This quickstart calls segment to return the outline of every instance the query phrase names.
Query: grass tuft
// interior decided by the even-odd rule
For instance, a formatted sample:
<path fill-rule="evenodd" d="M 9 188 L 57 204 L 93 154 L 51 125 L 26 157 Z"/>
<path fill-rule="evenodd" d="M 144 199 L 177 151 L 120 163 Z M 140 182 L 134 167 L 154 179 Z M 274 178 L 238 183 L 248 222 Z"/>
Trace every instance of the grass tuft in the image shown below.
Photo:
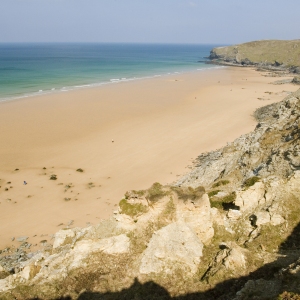
<path fill-rule="evenodd" d="M 213 189 L 214 188 L 225 185 L 229 184 L 231 182 L 228 180 L 221 180 L 217 182 L 212 185 Z"/>
<path fill-rule="evenodd" d="M 199 199 L 203 196 L 205 192 L 205 188 L 201 186 L 200 186 L 196 188 L 195 189 L 191 187 L 183 188 L 185 187 L 172 187 L 172 190 L 175 191 L 178 196 L 178 198 L 185 201 L 190 200 L 194 201 L 195 200 Z"/>
<path fill-rule="evenodd" d="M 245 180 L 243 184 L 244 187 L 248 188 L 252 186 L 257 182 L 260 181 L 260 178 L 256 176 L 252 176 L 254 177 L 251 177 Z"/>
<path fill-rule="evenodd" d="M 148 211 L 148 208 L 144 205 L 140 203 L 133 204 L 129 203 L 128 203 L 127 199 L 122 199 L 119 204 L 120 210 L 122 214 L 124 214 L 128 215 L 132 217 L 136 217 Z"/>
<path fill-rule="evenodd" d="M 210 191 L 208 194 L 208 197 L 211 198 L 216 195 L 221 191 L 219 190 L 212 190 L 214 191 Z"/>
<path fill-rule="evenodd" d="M 160 183 L 156 182 L 147 190 L 147 194 L 146 199 L 152 202 L 155 202 L 167 195 L 167 192 L 163 190 L 163 186 Z"/>
<path fill-rule="evenodd" d="M 236 194 L 237 193 L 233 192 L 232 193 L 221 198 L 217 198 L 212 196 L 210 198 L 211 207 L 213 207 L 219 209 L 228 210 L 229 208 L 233 208 L 235 207 L 234 202 L 235 204 Z M 215 196 L 218 193 L 214 193 Z M 212 191 L 215 192 L 217 191 Z"/>

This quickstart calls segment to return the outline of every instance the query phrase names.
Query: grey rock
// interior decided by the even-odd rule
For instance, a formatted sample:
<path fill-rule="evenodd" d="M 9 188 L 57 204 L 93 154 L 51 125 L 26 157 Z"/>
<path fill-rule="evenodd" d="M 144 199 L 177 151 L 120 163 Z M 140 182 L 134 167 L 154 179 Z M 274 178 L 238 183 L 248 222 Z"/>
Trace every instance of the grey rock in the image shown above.
<path fill-rule="evenodd" d="M 19 242 L 24 242 L 30 237 L 22 236 L 21 237 L 17 237 L 16 240 Z"/>
<path fill-rule="evenodd" d="M 294 81 L 291 79 L 285 79 L 283 80 L 278 80 L 274 82 L 271 83 L 275 85 L 279 85 L 291 83 Z"/>
<path fill-rule="evenodd" d="M 294 77 L 292 81 L 293 85 L 294 84 L 300 85 L 300 77 Z"/>
<path fill-rule="evenodd" d="M 241 300 L 245 299 L 245 297 L 249 299 L 247 295 L 255 295 L 256 299 L 271 299 L 277 296 L 280 290 L 281 286 L 281 282 L 278 280 L 272 280 L 268 281 L 263 279 L 258 279 L 260 280 L 249 280 L 245 285 L 242 290 L 239 291 L 234 299 L 235 300 Z"/>
<path fill-rule="evenodd" d="M 225 177 L 231 179 L 232 183 L 240 184 L 239 182 L 253 176 L 258 176 L 265 177 L 271 174 L 284 178 L 291 176 L 300 166 L 299 152 L 300 148 L 299 143 L 291 141 L 299 141 L 300 137 L 300 133 L 298 121 L 298 117 L 300 113 L 300 89 L 289 95 L 282 101 L 257 110 L 254 114 L 260 123 L 256 127 L 254 131 L 240 137 L 233 142 L 222 148 L 212 152 L 201 154 L 197 159 L 196 167 L 189 173 L 174 183 L 177 186 L 187 186 L 196 187 L 200 186 L 209 187 L 215 182 Z M 283 131 L 286 136 L 281 136 Z"/>

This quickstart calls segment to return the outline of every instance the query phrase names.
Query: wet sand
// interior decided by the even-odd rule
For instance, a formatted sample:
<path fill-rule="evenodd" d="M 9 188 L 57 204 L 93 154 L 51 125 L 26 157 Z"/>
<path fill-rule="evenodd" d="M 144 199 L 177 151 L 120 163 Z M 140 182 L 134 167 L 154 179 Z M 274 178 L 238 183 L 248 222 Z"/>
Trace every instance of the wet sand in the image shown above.
<path fill-rule="evenodd" d="M 287 95 L 286 91 L 294 91 L 298 88 L 290 84 L 280 85 L 268 84 L 279 79 L 261 76 L 259 72 L 246 68 L 225 68 L 172 75 L 107 85 L 101 87 L 78 90 L 0 103 L 0 157 L 0 249 L 12 244 L 11 237 L 28 236 L 28 242 L 34 244 L 44 240 L 51 240 L 50 235 L 67 226 L 70 221 L 75 221 L 71 226 L 85 226 L 90 223 L 95 224 L 101 219 L 110 217 L 127 190 L 148 188 L 154 182 L 165 184 L 171 183 L 188 171 L 194 159 L 201 153 L 219 148 L 241 135 L 254 129 L 256 122 L 251 115 L 256 108 L 282 99 Z M 51 175 L 56 175 L 57 180 L 50 180 Z M 77 172 L 80 167 L 84 172 Z"/>

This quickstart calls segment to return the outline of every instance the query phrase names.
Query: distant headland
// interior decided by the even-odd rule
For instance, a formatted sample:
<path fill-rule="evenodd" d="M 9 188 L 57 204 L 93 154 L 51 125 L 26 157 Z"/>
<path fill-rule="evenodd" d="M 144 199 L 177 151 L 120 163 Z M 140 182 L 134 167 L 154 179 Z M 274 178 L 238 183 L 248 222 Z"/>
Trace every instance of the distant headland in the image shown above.
<path fill-rule="evenodd" d="M 229 46 L 212 48 L 209 58 L 211 63 L 225 65 L 254 66 L 266 69 L 279 70 L 287 70 L 292 73 L 300 74 L 300 39 L 296 40 L 265 40 L 255 41 Z"/>

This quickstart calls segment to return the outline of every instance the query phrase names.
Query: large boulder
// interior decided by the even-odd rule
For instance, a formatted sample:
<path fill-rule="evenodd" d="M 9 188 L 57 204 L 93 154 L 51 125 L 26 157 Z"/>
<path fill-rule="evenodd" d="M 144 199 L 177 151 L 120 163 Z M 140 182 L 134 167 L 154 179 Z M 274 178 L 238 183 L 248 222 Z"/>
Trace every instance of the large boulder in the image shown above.
<path fill-rule="evenodd" d="M 151 239 L 146 250 L 144 252 L 141 261 L 139 272 L 142 274 L 158 273 L 162 272 L 167 273 L 171 273 L 176 269 L 184 269 L 187 275 L 196 273 L 202 254 L 203 245 L 193 230 L 186 224 L 182 222 L 175 222 L 161 229 L 154 234 Z"/>
<path fill-rule="evenodd" d="M 251 186 L 245 191 L 237 191 L 237 196 L 235 201 L 235 205 L 240 207 L 240 211 L 246 211 L 255 209 L 258 205 L 264 203 L 265 201 L 264 194 L 265 196 L 265 188 L 263 183 L 262 182 L 258 182 Z"/>
<path fill-rule="evenodd" d="M 201 199 L 195 203 L 189 202 L 185 203 L 180 201 L 177 205 L 176 216 L 177 221 L 186 223 L 197 235 L 200 240 L 205 244 L 209 243 L 214 234 L 213 224 L 211 214 L 211 208 L 209 198 L 207 194 L 204 194 Z"/>
<path fill-rule="evenodd" d="M 70 268 L 80 267 L 82 260 L 84 259 L 93 253 L 98 252 L 102 252 L 108 254 L 117 254 L 128 253 L 130 245 L 130 240 L 125 234 L 121 234 L 121 235 L 99 240 L 98 241 L 90 240 L 84 240 L 77 242 L 74 248 L 70 253 L 72 257 L 72 262 Z"/>

